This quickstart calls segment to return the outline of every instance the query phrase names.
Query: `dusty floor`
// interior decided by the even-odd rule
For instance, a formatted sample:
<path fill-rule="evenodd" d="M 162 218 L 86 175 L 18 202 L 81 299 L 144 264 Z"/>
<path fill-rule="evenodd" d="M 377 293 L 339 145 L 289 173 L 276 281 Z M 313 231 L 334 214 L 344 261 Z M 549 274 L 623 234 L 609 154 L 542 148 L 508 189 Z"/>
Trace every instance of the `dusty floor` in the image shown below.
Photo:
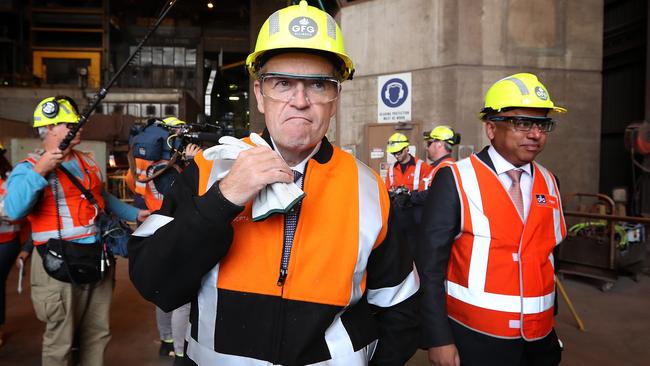
<path fill-rule="evenodd" d="M 564 284 L 587 328 L 587 332 L 580 332 L 564 301 L 560 301 L 561 310 L 558 316 L 556 329 L 565 346 L 562 365 L 590 366 L 609 365 L 642 366 L 650 365 L 650 276 L 641 276 L 638 284 L 627 278 L 621 278 L 609 293 L 602 293 L 595 284 L 573 278 L 565 278 Z M 112 323 L 113 337 L 106 354 L 106 366 L 153 366 L 172 365 L 172 360 L 158 358 L 158 336 L 155 324 L 154 307 L 140 297 L 128 279 L 127 263 L 122 259 L 118 264 L 117 284 L 114 292 Z M 40 366 L 40 343 L 43 325 L 35 318 L 29 295 L 29 287 L 19 296 L 16 291 L 17 277 L 14 270 L 8 279 L 7 320 L 5 326 L 5 344 L 0 350 L 0 366 Z M 427 366 L 425 352 L 418 352 L 407 365 L 412 366 Z"/>

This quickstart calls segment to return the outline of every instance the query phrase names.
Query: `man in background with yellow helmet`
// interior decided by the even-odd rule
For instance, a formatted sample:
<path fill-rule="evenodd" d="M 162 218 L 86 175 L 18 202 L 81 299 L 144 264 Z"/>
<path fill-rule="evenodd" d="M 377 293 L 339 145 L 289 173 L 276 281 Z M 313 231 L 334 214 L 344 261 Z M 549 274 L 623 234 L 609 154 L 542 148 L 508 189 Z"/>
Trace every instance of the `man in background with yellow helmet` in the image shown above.
<path fill-rule="evenodd" d="M 552 251 L 567 235 L 555 176 L 533 160 L 542 150 L 555 122 L 548 116 L 548 112 L 566 112 L 553 103 L 545 87 L 534 74 L 520 73 L 496 81 L 486 93 L 485 104 L 480 116 L 491 144 L 480 152 L 438 171 L 433 179 L 424 209 L 421 239 L 416 256 L 416 263 L 421 280 L 422 347 L 427 348 L 431 365 L 474 365 L 559 365 L 562 348 L 554 330 L 554 268 Z"/>
<path fill-rule="evenodd" d="M 186 339 L 186 365 L 368 365 L 403 365 L 415 351 L 417 324 L 414 308 L 418 284 L 410 255 L 404 253 L 388 224 L 389 200 L 385 186 L 376 173 L 328 141 L 325 136 L 331 118 L 335 115 L 342 82 L 352 77 L 353 65 L 344 48 L 341 31 L 331 16 L 303 1 L 273 13 L 261 28 L 254 52 L 247 57 L 247 67 L 253 79 L 258 110 L 264 114 L 266 127 L 261 137 L 255 134 L 244 140 L 227 141 L 242 148 L 234 160 L 211 160 L 210 149 L 196 156 L 193 163 L 185 169 L 158 211 L 136 231 L 129 244 L 131 279 L 143 296 L 166 310 L 192 301 L 191 326 Z M 259 192 L 273 184 L 296 185 L 305 195 L 290 210 L 273 213 L 254 221 L 253 214 Z"/>
<path fill-rule="evenodd" d="M 393 192 L 400 187 L 406 188 L 407 192 L 413 192 L 426 189 L 423 180 L 428 175 L 430 170 L 427 164 L 420 159 L 411 155 L 408 149 L 410 143 L 407 137 L 401 133 L 395 133 L 389 137 L 387 148 L 387 152 L 393 155 L 396 160 L 389 168 L 386 178 L 386 185 L 389 191 Z"/>
<path fill-rule="evenodd" d="M 97 248 L 101 251 L 102 244 L 97 223 L 98 210 L 70 179 L 75 177 L 93 195 L 99 206 L 128 221 L 143 220 L 149 213 L 127 205 L 105 191 L 100 167 L 89 154 L 73 149 L 81 142 L 80 131 L 70 143 L 70 147 L 61 152 L 58 147 L 72 126 L 80 122 L 77 107 L 72 98 L 61 96 L 43 99 L 35 108 L 33 124 L 42 140 L 42 150 L 16 165 L 6 183 L 7 192 L 4 202 L 6 214 L 15 220 L 25 217 L 30 221 L 32 229 L 32 239 L 36 248 L 33 252 L 31 266 L 31 295 L 37 317 L 47 325 L 43 336 L 42 364 L 50 366 L 68 366 L 72 358 L 71 349 L 74 339 L 78 335 L 79 362 L 84 365 L 103 365 L 103 354 L 110 337 L 109 318 L 114 279 L 113 264 L 99 282 L 82 285 L 60 281 L 52 277 L 45 271 L 42 258 L 46 253 L 49 240 L 61 239 L 89 249 Z M 73 177 L 67 177 L 62 168 L 66 168 Z M 63 266 L 70 257 L 62 256 Z"/>
<path fill-rule="evenodd" d="M 435 175 L 438 170 L 455 162 L 451 154 L 453 146 L 459 144 L 461 139 L 460 134 L 456 133 L 451 127 L 444 125 L 440 125 L 427 132 L 424 134 L 427 147 L 427 157 L 431 162 L 429 174 L 423 178 L 424 191 L 412 192 L 410 200 L 414 208 L 413 212 L 415 225 L 419 227 L 421 223 L 422 208 L 428 194 L 428 189 Z"/>

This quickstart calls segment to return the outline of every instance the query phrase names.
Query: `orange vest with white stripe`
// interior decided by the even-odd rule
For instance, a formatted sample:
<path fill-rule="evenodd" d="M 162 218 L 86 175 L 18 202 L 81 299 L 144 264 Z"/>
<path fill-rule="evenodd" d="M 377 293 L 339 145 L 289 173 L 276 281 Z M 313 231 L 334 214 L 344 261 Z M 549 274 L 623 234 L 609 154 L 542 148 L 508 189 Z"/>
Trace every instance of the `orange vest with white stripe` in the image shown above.
<path fill-rule="evenodd" d="M 217 266 L 216 285 L 220 289 L 281 297 L 285 299 L 340 306 L 357 303 L 366 288 L 366 264 L 371 251 L 385 239 L 389 207 L 389 199 L 380 177 L 371 169 L 337 147 L 333 147 L 333 155 L 325 165 L 311 158 L 307 165 L 304 177 L 304 195 L 292 245 L 287 277 L 282 287 L 277 284 L 282 255 L 284 236 L 284 215 L 276 214 L 257 222 L 252 222 L 252 202 L 248 203 L 245 208 L 232 222 L 234 236 L 228 253 Z M 202 153 L 194 158 L 199 170 L 199 195 L 204 194 L 218 176 L 217 164 L 205 159 Z"/>
<path fill-rule="evenodd" d="M 447 307 L 449 317 L 475 331 L 501 338 L 521 338 L 532 340 L 543 338 L 552 330 L 554 322 L 553 311 L 555 291 L 552 249 L 566 237 L 566 230 L 559 193 L 555 179 L 549 171 L 537 163 L 532 162 L 533 176 L 530 210 L 526 222 L 523 221 L 509 195 L 494 171 L 474 155 L 451 166 L 457 184 L 461 206 L 461 233 L 453 244 L 448 265 L 447 282 Z"/>
<path fill-rule="evenodd" d="M 423 177 L 424 185 L 424 189 L 428 189 L 432 183 L 433 179 L 438 171 L 443 168 L 451 165 L 455 163 L 454 159 L 450 157 L 447 157 L 439 162 L 436 166 L 432 168 L 429 174 L 424 179 Z"/>
<path fill-rule="evenodd" d="M 430 167 L 423 161 L 415 156 L 411 158 L 415 160 L 413 165 L 408 165 L 405 171 L 403 172 L 398 162 L 394 162 L 389 169 L 386 179 L 386 185 L 389 190 L 394 189 L 401 186 L 405 186 L 409 191 L 420 191 L 426 189 L 426 185 L 423 180 L 427 175 L 428 177 Z"/>
<path fill-rule="evenodd" d="M 14 221 L 4 220 L 0 218 L 0 243 L 6 243 L 16 238 L 20 230 L 20 224 Z M 2 204 L 2 197 L 6 194 L 5 185 L 5 180 L 0 177 L 0 204 Z"/>
<path fill-rule="evenodd" d="M 128 187 L 135 193 L 143 197 L 148 210 L 153 211 L 160 209 L 164 196 L 159 192 L 157 190 L 153 179 L 147 182 L 141 182 L 133 178 L 132 174 L 129 172 L 126 176 L 126 182 Z M 167 164 L 168 160 L 162 160 L 154 162 L 139 158 L 134 158 L 136 166 L 135 166 L 137 178 L 143 180 L 147 178 L 153 174 L 153 169 L 156 165 Z"/>
<path fill-rule="evenodd" d="M 97 235 L 97 228 L 95 220 L 99 212 L 82 194 L 64 173 L 57 169 L 54 174 L 50 174 L 47 178 L 49 185 L 45 188 L 41 199 L 27 217 L 32 226 L 32 238 L 35 245 L 40 245 L 46 242 L 51 238 L 59 238 L 59 227 L 62 240 L 72 240 L 90 237 Z M 80 181 L 93 195 L 102 209 L 104 208 L 104 201 L 101 193 L 103 185 L 100 167 L 92 158 L 86 154 L 73 150 L 73 158 L 76 159 L 84 175 Z M 31 157 L 25 160 L 33 165 L 37 163 L 39 157 Z M 56 186 L 58 203 L 58 215 L 54 192 L 54 186 Z"/>

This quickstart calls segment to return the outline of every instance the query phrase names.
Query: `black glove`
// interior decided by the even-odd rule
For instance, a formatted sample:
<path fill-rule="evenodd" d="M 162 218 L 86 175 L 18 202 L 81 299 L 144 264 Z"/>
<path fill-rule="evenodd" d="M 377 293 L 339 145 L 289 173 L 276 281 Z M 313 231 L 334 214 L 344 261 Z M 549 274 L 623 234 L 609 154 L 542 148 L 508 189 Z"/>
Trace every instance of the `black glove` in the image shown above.
<path fill-rule="evenodd" d="M 401 191 L 403 192 L 398 192 L 392 196 L 392 202 L 397 206 L 395 207 L 403 208 L 410 207 L 412 206 L 410 193 L 407 191 Z"/>

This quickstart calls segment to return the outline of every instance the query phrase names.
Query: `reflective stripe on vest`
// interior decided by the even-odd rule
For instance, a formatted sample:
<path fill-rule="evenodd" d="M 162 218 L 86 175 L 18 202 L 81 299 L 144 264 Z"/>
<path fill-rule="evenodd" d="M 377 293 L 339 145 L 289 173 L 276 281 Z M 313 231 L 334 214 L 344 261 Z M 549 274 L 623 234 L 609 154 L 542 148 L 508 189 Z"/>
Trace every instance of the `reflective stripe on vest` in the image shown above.
<path fill-rule="evenodd" d="M 413 179 L 413 191 L 418 191 L 419 187 L 421 168 L 423 161 L 414 157 L 412 159 L 416 159 L 415 168 Z M 390 187 L 393 188 L 394 186 L 394 170 L 398 163 L 394 162 L 391 166 L 389 170 L 389 179 Z"/>
<path fill-rule="evenodd" d="M 507 192 L 493 171 L 474 155 L 452 166 L 461 202 L 461 232 L 453 245 L 448 269 L 447 294 L 448 313 L 450 317 L 470 328 L 486 334 L 504 338 L 514 338 L 537 339 L 546 336 L 552 328 L 553 322 L 552 308 L 554 303 L 554 273 L 551 253 L 555 245 L 559 244 L 566 234 L 566 230 L 555 180 L 547 170 L 537 163 L 533 163 L 533 179 L 531 207 L 527 223 L 523 223 L 513 204 L 503 205 L 510 199 Z"/>
<path fill-rule="evenodd" d="M 27 217 L 32 225 L 32 239 L 36 245 L 43 244 L 51 238 L 59 238 L 59 222 L 61 238 L 65 240 L 72 240 L 95 236 L 97 232 L 95 219 L 99 213 L 98 209 L 88 201 L 64 173 L 58 170 L 48 176 L 49 185 L 44 189 L 42 198 Z M 102 185 L 101 172 L 95 161 L 84 154 L 73 151 L 84 177 L 82 184 L 86 187 L 90 186 L 90 190 L 100 206 L 104 208 L 104 201 L 102 195 Z M 26 160 L 34 166 L 37 161 L 34 157 Z M 54 185 L 56 185 L 58 203 L 54 199 Z"/>
<path fill-rule="evenodd" d="M 10 241 L 17 237 L 21 226 L 10 221 L 0 221 L 0 243 L 5 243 Z"/>

